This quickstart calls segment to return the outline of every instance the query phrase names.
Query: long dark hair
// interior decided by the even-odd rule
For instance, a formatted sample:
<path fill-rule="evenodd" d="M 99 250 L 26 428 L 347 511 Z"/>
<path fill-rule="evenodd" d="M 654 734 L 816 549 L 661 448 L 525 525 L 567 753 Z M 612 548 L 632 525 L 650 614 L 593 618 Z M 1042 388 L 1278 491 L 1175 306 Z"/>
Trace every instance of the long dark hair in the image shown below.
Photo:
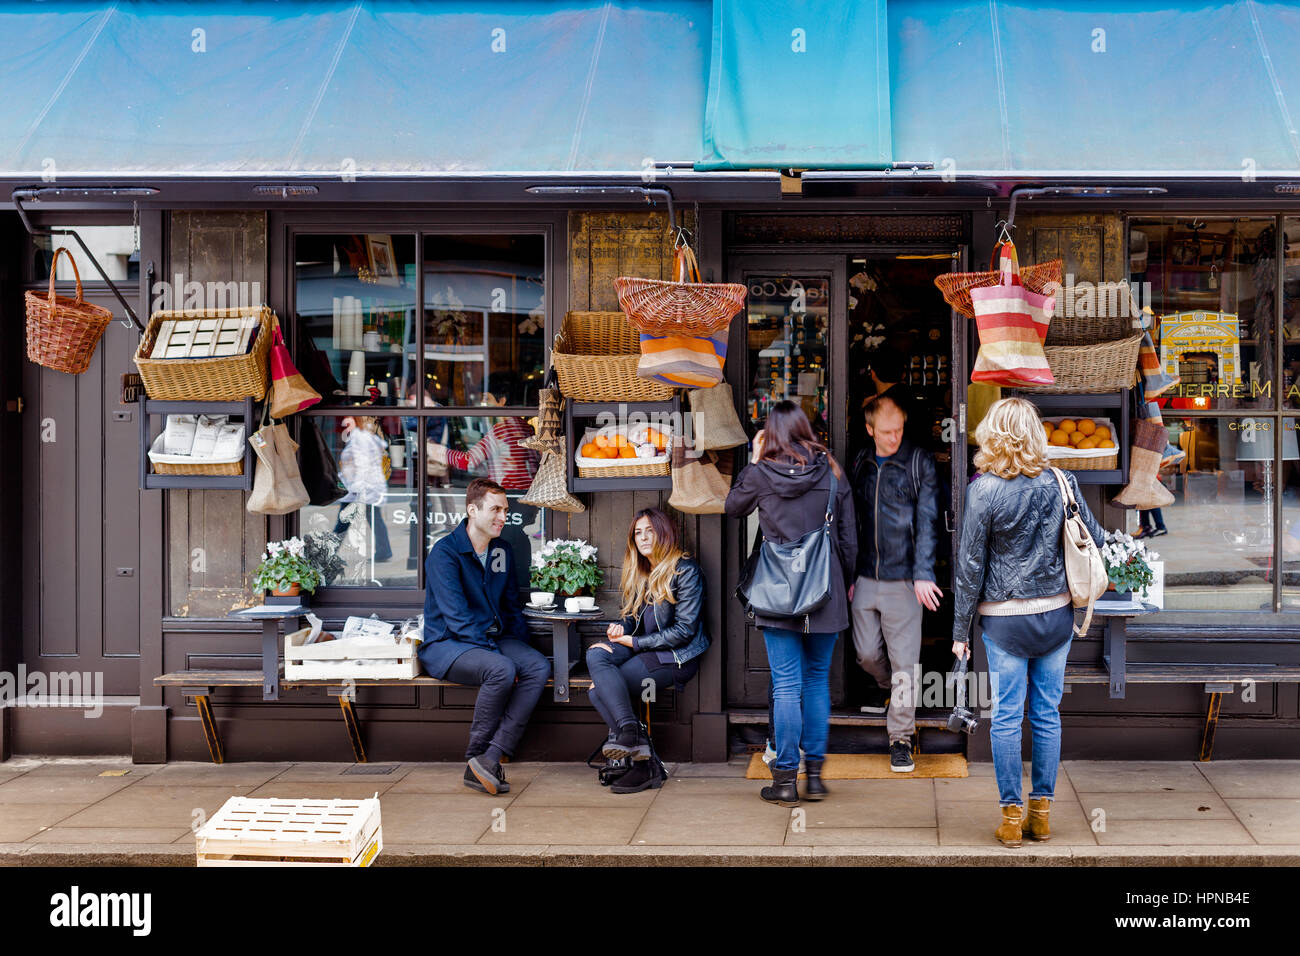
<path fill-rule="evenodd" d="M 806 414 L 801 406 L 789 400 L 783 400 L 769 410 L 763 433 L 763 448 L 760 460 L 777 460 L 796 461 L 804 465 L 812 464 L 818 454 L 824 453 L 837 479 L 844 477 L 842 470 L 825 445 L 816 438 Z"/>

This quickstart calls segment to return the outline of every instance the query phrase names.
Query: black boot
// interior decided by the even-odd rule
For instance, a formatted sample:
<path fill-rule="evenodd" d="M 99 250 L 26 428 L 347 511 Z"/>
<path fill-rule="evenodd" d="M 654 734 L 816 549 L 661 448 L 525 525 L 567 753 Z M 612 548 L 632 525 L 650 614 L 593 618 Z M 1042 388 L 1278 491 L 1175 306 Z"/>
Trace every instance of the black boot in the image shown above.
<path fill-rule="evenodd" d="M 641 792 L 647 789 L 657 789 L 662 787 L 663 781 L 659 769 L 658 762 L 654 760 L 637 760 L 632 762 L 631 768 L 611 784 L 611 792 L 620 794 Z"/>
<path fill-rule="evenodd" d="M 804 798 L 811 801 L 818 801 L 824 799 L 829 792 L 828 788 L 822 783 L 821 772 L 824 760 L 816 760 L 812 758 L 805 758 L 806 779 L 804 793 Z"/>
<path fill-rule="evenodd" d="M 799 797 L 796 784 L 798 773 L 798 769 L 784 770 L 772 768 L 773 786 L 761 788 L 760 795 L 764 800 L 785 807 L 797 807 L 799 803 Z"/>

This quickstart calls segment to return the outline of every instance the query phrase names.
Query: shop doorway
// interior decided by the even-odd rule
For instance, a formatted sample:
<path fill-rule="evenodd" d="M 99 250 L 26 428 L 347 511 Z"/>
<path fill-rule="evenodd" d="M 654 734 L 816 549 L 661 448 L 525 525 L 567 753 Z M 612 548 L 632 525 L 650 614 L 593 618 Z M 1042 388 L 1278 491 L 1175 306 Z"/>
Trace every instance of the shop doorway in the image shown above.
<path fill-rule="evenodd" d="M 728 281 L 745 283 L 749 291 L 745 321 L 733 323 L 727 373 L 745 421 L 754 431 L 763 426 L 768 408 L 787 397 L 802 404 L 819 436 L 847 469 L 867 441 L 862 410 L 878 386 L 867 368 L 889 353 L 900 370 L 893 384 L 904 390 L 913 408 L 908 434 L 935 456 L 939 486 L 936 579 L 945 593 L 938 612 L 924 612 L 922 670 L 944 672 L 951 665 L 951 563 L 962 496 L 970 469 L 964 434 L 965 379 L 959 370 L 966 366 L 966 323 L 951 311 L 932 281 L 938 275 L 961 268 L 964 252 L 958 249 L 831 254 L 741 254 L 728 260 Z M 770 677 L 761 632 L 738 611 L 728 615 L 727 695 L 730 708 L 753 710 L 766 707 Z M 858 714 L 874 682 L 857 666 L 851 634 L 844 632 L 831 672 L 832 705 L 837 713 Z M 758 530 L 756 514 L 742 522 L 728 523 L 728 593 Z"/>

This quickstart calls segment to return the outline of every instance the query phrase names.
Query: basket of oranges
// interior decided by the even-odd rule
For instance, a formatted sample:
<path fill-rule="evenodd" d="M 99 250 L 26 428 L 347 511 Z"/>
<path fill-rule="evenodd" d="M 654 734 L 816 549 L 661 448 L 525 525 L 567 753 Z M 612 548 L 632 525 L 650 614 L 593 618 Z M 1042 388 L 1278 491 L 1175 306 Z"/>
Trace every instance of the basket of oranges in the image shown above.
<path fill-rule="evenodd" d="M 575 463 L 579 477 L 641 477 L 670 475 L 672 431 L 668 428 L 643 425 L 609 426 L 586 430 L 575 454 Z"/>
<path fill-rule="evenodd" d="M 1114 425 L 1109 419 L 1077 418 L 1054 418 L 1042 419 L 1048 445 L 1049 461 L 1052 466 L 1072 470 L 1108 470 L 1118 467 L 1118 452 Z"/>

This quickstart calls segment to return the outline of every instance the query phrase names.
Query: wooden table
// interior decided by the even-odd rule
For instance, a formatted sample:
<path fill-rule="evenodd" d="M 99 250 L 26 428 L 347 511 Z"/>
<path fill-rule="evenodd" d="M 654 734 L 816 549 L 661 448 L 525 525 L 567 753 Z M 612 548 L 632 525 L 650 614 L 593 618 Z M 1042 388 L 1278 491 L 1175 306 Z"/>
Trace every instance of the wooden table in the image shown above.
<path fill-rule="evenodd" d="M 1161 610 L 1152 604 L 1142 604 L 1140 609 L 1135 609 L 1127 602 L 1122 602 L 1124 607 L 1107 607 L 1108 603 L 1120 604 L 1121 602 L 1096 601 L 1093 616 L 1104 619 L 1103 660 L 1109 679 L 1109 696 L 1113 699 L 1123 699 L 1126 695 L 1126 660 L 1127 622 L 1129 618 L 1155 612 Z"/>
<path fill-rule="evenodd" d="M 603 622 L 603 611 L 597 608 L 589 612 L 570 613 L 557 609 L 543 611 L 524 605 L 524 613 L 527 618 L 549 621 L 552 627 L 553 700 L 557 702 L 567 702 L 569 698 L 570 672 L 576 661 L 570 659 L 570 641 L 577 641 L 577 625 L 585 621 Z"/>
<path fill-rule="evenodd" d="M 259 619 L 262 624 L 263 700 L 272 701 L 279 699 L 279 673 L 280 667 L 279 626 L 282 621 L 291 619 L 296 621 L 309 611 L 308 607 L 296 603 L 292 604 L 266 604 L 231 612 L 228 616 L 239 619 Z"/>

